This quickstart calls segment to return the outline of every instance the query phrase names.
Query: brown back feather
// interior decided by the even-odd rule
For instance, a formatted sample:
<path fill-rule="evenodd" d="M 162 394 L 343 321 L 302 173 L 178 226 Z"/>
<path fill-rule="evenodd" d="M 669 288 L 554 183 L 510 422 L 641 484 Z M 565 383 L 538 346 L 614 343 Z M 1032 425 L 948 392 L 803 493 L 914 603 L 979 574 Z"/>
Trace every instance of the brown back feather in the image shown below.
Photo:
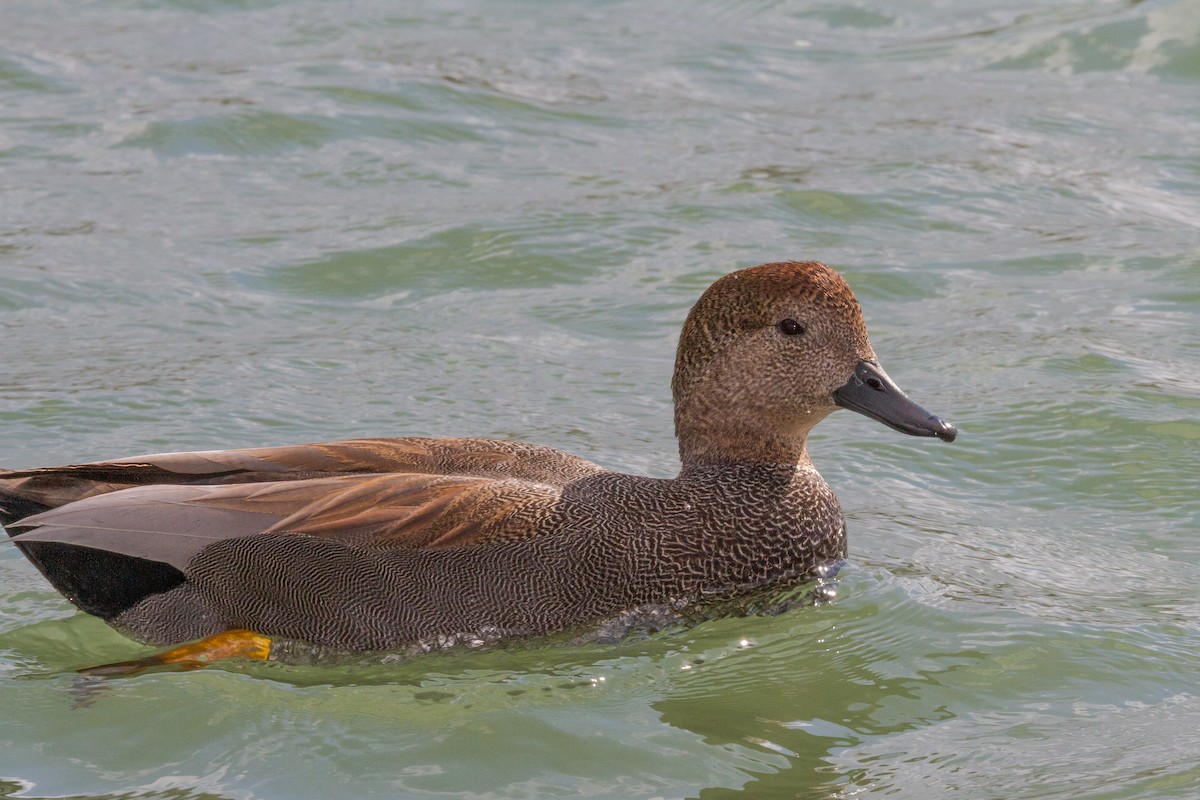
<path fill-rule="evenodd" d="M 167 485 L 229 485 L 271 482 L 303 482 L 321 478 L 352 475 L 412 475 L 480 477 L 510 479 L 560 487 L 574 479 L 601 471 L 599 466 L 557 450 L 527 444 L 484 439 L 448 438 L 361 439 L 279 447 L 156 454 L 95 463 L 16 471 L 0 472 L 0 511 L 7 512 L 0 521 L 8 525 L 26 516 L 102 494 L 140 486 Z"/>

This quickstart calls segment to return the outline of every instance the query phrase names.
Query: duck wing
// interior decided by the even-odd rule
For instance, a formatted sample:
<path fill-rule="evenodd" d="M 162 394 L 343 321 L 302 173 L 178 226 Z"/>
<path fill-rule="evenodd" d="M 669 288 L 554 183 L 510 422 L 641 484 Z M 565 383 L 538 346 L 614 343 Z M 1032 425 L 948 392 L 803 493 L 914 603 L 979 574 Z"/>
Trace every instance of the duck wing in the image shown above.
<path fill-rule="evenodd" d="M 277 447 L 154 454 L 92 463 L 16 471 L 0 471 L 0 522 L 7 526 L 20 519 L 100 495 L 143 486 L 209 486 L 272 482 L 310 481 L 321 478 L 354 475 L 413 474 L 510 479 L 560 487 L 574 479 L 602 471 L 598 465 L 560 451 L 535 445 L 490 439 L 412 437 L 363 439 Z"/>
<path fill-rule="evenodd" d="M 168 564 L 185 573 L 191 559 L 206 547 L 220 540 L 266 534 L 302 534 L 340 540 L 352 545 L 375 548 L 446 548 L 536 536 L 546 530 L 560 496 L 560 488 L 518 479 L 394 473 L 357 475 L 214 486 L 156 485 L 130 488 L 89 497 L 25 518 L 9 525 L 17 544 L 31 556 L 40 542 L 81 547 Z"/>

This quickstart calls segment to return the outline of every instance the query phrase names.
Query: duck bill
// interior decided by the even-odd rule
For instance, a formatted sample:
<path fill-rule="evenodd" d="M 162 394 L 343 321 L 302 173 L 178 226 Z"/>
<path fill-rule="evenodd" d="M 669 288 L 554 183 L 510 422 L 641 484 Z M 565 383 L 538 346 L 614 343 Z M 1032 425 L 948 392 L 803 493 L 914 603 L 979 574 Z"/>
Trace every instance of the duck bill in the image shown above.
<path fill-rule="evenodd" d="M 833 393 L 834 401 L 840 406 L 877 420 L 900 432 L 916 436 L 935 436 L 946 442 L 953 442 L 958 432 L 954 425 L 936 416 L 910 400 L 879 365 L 865 360 L 859 363 L 849 381 Z"/>

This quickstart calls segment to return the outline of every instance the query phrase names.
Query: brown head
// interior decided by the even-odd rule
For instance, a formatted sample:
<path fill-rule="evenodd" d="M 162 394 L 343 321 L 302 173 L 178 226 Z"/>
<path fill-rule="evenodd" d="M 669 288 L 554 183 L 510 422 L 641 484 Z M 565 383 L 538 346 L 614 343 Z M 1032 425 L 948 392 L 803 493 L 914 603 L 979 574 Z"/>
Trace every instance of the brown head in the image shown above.
<path fill-rule="evenodd" d="M 879 366 L 868 337 L 859 304 L 848 284 L 830 268 L 818 262 L 777 262 L 741 270 L 722 277 L 706 290 L 689 314 L 680 337 L 673 382 L 676 433 L 684 466 L 716 463 L 799 463 L 806 461 L 805 440 L 812 427 L 840 406 L 862 412 L 906 433 L 954 439 L 955 429 L 908 400 Z"/>

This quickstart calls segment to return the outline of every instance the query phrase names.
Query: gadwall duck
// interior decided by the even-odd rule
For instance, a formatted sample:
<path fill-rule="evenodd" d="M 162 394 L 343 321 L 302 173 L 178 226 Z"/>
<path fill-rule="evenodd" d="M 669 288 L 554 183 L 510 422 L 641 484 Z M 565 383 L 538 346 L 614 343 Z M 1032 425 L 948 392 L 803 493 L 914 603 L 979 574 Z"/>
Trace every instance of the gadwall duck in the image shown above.
<path fill-rule="evenodd" d="M 846 556 L 845 528 L 837 498 L 810 462 L 805 443 L 811 428 L 840 406 L 862 413 L 906 434 L 954 440 L 956 428 L 910 401 L 882 369 L 869 341 L 858 302 L 844 279 L 817 262 L 780 262 L 735 271 L 712 283 L 689 313 L 680 336 L 672 385 L 675 428 L 682 466 L 677 478 L 659 479 L 616 473 L 555 449 L 507 441 L 453 438 L 362 439 L 293 446 L 151 455 L 69 466 L 0 472 L 0 518 L 25 556 L 76 606 L 144 642 L 162 645 L 203 639 L 157 661 L 125 662 L 130 670 L 151 663 L 200 663 L 227 653 L 266 657 L 272 636 L 341 651 L 387 651 L 422 643 L 537 635 L 598 622 L 635 609 L 657 606 L 685 609 L 808 581 Z"/>

